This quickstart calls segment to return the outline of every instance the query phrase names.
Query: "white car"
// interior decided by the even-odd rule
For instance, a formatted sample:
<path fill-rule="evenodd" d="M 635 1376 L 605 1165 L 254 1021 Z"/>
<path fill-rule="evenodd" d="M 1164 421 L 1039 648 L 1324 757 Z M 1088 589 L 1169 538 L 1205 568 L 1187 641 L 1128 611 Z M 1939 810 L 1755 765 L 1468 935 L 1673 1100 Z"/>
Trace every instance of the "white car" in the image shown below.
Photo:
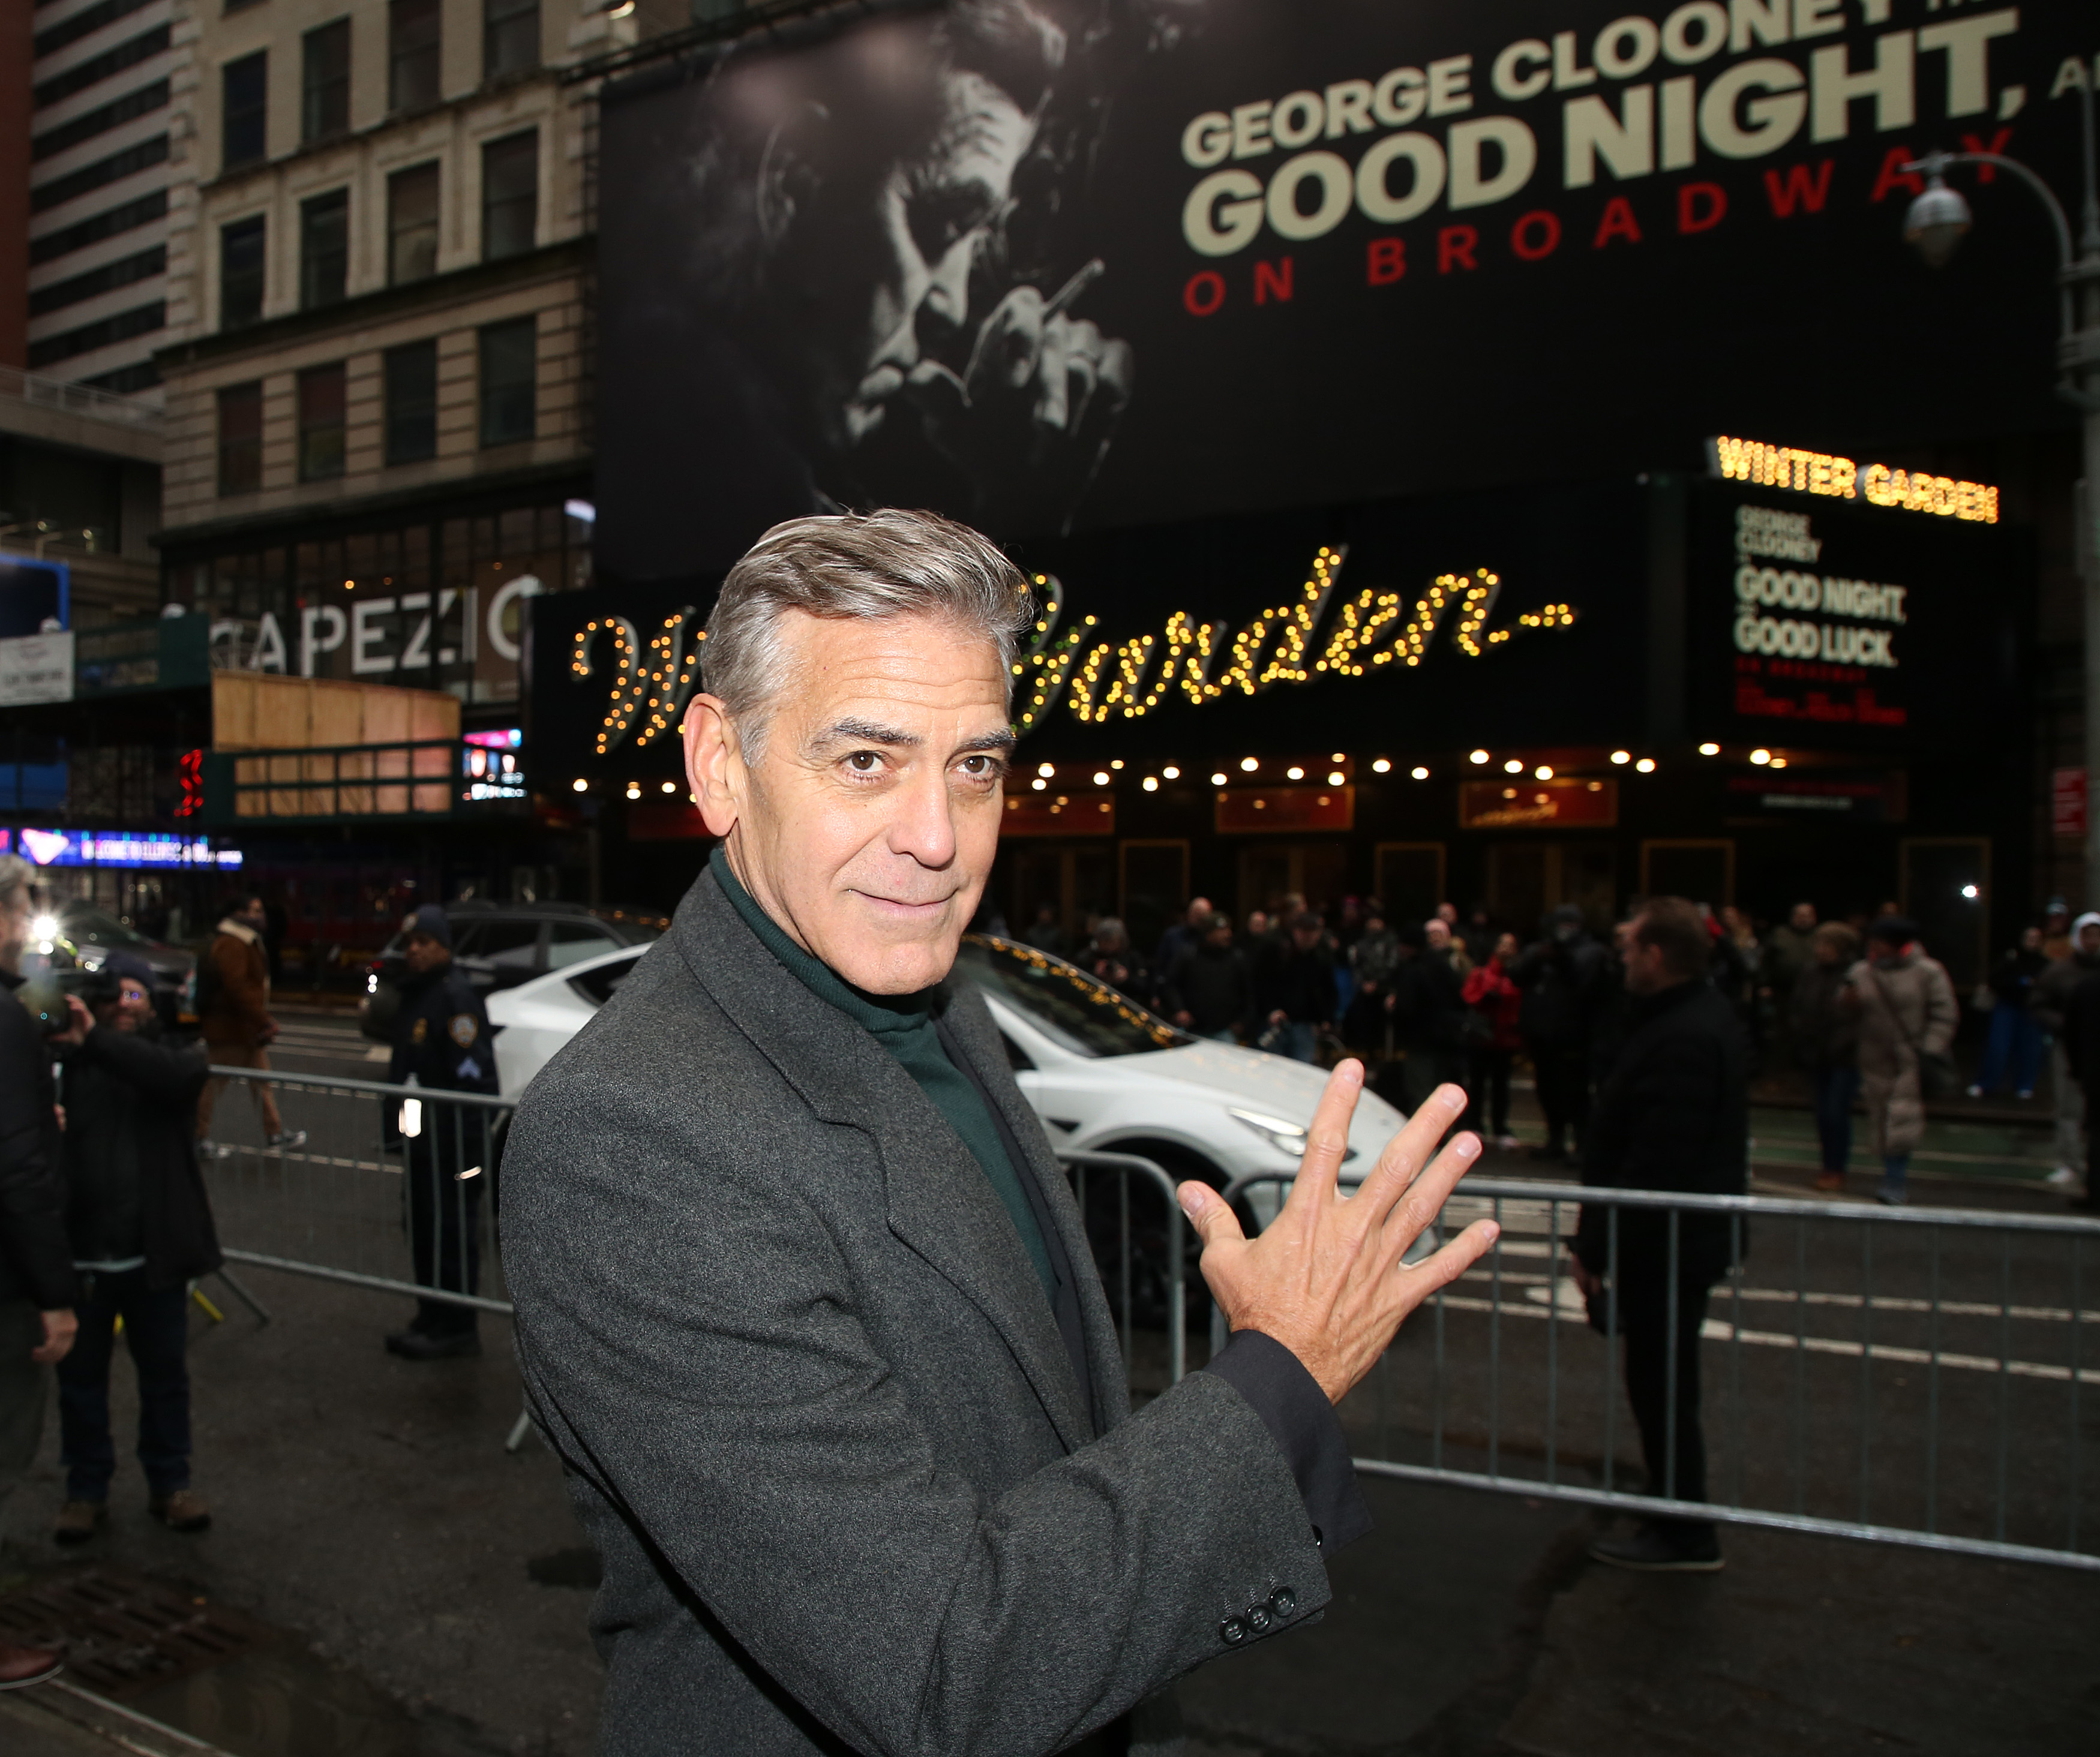
<path fill-rule="evenodd" d="M 955 975 L 982 990 L 1021 1086 L 1058 1148 L 1127 1152 L 1154 1158 L 1174 1178 L 1201 1178 L 1220 1187 L 1245 1175 L 1295 1171 L 1326 1077 L 1318 1068 L 1262 1051 L 1190 1037 L 1062 960 L 1017 943 L 972 935 L 964 940 Z M 517 1094 L 615 991 L 648 949 L 636 947 L 604 955 L 488 997 L 502 1092 Z M 1390 1103 L 1365 1091 L 1354 1111 L 1344 1180 L 1365 1174 L 1405 1119 Z M 1253 1200 L 1263 1222 L 1273 1215 L 1273 1185 Z"/>

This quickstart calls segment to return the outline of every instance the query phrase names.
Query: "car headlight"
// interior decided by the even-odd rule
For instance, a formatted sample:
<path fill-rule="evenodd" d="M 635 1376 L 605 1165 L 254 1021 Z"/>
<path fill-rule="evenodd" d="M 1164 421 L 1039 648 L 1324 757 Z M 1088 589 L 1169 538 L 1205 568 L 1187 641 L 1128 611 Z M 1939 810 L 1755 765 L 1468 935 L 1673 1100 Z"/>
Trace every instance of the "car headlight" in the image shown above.
<path fill-rule="evenodd" d="M 378 978 L 376 973 L 368 975 L 367 991 L 368 994 L 376 994 L 378 988 Z"/>
<path fill-rule="evenodd" d="M 1228 1107 L 1228 1115 L 1282 1152 L 1294 1159 L 1302 1158 L 1308 1144 L 1307 1130 L 1301 1125 L 1264 1113 Z M 1343 1157 L 1343 1163 L 1357 1156 L 1353 1146 L 1346 1147 Z"/>

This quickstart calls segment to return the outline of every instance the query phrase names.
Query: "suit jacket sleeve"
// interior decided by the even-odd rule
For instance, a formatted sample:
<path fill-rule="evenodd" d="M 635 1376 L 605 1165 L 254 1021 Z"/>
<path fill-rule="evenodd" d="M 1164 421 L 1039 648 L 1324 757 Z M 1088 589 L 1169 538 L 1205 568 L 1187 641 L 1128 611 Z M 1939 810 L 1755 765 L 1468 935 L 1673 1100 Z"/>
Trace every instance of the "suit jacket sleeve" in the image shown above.
<path fill-rule="evenodd" d="M 49 1083 L 38 1077 L 38 1059 L 49 1054 L 29 1012 L 9 994 L 0 992 L 0 1246 L 17 1288 L 44 1310 L 69 1306 L 75 1295 L 73 1254 L 64 1219 L 64 1187 L 57 1157 L 55 1121 L 46 1102 Z"/>
<path fill-rule="evenodd" d="M 558 1451 L 629 1519 L 741 1649 L 840 1739 L 875 1757 L 1035 1757 L 1108 1724 L 1179 1674 L 1222 1652 L 1220 1624 L 1289 1583 L 1293 1623 L 1327 1601 L 1326 1579 L 1297 1483 L 1255 1410 L 1220 1375 L 1195 1373 L 1105 1434 L 986 1497 L 947 1468 L 857 1310 L 856 1266 L 805 1198 L 774 1178 L 739 1178 L 704 1163 L 711 1124 L 638 1129 L 605 1115 L 584 1132 L 527 1105 L 507 1153 L 505 1269 L 517 1300 L 519 1354 L 536 1411 Z"/>

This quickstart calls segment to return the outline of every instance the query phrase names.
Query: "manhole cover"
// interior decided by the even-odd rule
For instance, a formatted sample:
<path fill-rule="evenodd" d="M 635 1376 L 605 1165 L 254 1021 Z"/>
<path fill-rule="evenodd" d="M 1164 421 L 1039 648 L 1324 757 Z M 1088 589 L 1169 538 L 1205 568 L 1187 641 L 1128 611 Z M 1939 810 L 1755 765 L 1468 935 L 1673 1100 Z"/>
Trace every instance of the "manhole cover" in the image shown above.
<path fill-rule="evenodd" d="M 255 1647 L 262 1633 L 258 1626 L 181 1588 L 103 1569 L 57 1574 L 0 1597 L 0 1636 L 34 1645 L 60 1646 L 65 1651 L 69 1676 L 87 1688 L 119 1698 L 222 1663 Z"/>

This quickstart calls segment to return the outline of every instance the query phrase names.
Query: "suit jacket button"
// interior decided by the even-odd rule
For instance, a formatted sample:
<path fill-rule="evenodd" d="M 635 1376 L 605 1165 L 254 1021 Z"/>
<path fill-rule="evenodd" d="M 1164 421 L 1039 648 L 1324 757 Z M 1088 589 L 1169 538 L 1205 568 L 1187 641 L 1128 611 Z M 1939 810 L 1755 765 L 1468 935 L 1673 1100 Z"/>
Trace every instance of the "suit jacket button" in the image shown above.
<path fill-rule="evenodd" d="M 1273 1592 L 1268 1601 L 1270 1609 L 1280 1618 L 1288 1617 L 1295 1611 L 1295 1592 L 1286 1586 L 1279 1586 Z"/>
<path fill-rule="evenodd" d="M 1247 1627 L 1257 1635 L 1266 1632 L 1273 1621 L 1267 1603 L 1256 1603 L 1244 1614 Z"/>
<path fill-rule="evenodd" d="M 1248 1632 L 1246 1623 L 1239 1617 L 1229 1617 L 1220 1625 L 1220 1634 L 1225 1645 L 1238 1645 L 1245 1640 Z"/>

